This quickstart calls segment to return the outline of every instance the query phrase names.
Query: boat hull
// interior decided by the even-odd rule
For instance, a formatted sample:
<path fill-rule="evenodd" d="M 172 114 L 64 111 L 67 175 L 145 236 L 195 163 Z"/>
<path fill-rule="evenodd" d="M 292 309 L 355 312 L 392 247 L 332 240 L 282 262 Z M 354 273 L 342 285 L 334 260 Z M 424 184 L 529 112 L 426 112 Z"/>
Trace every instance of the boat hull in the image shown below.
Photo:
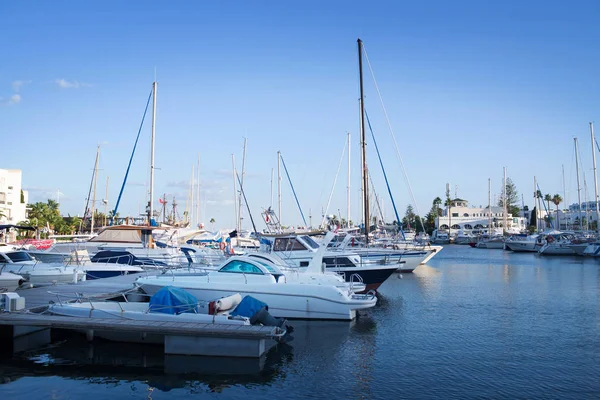
<path fill-rule="evenodd" d="M 165 286 L 174 286 L 182 288 L 194 296 L 200 301 L 211 301 L 216 298 L 226 297 L 234 294 L 249 295 L 269 305 L 269 313 L 275 317 L 303 319 L 346 320 L 353 320 L 356 316 L 356 310 L 372 307 L 376 302 L 376 296 L 369 300 L 353 301 L 348 299 L 339 291 L 334 291 L 333 286 L 308 285 L 302 284 L 298 285 L 282 284 L 280 286 L 296 286 L 292 289 L 278 290 L 279 284 L 261 285 L 213 282 L 202 282 L 190 283 L 183 279 L 162 279 L 158 277 L 139 278 L 137 282 L 146 294 L 152 295 Z M 334 293 L 338 293 L 336 298 Z"/>

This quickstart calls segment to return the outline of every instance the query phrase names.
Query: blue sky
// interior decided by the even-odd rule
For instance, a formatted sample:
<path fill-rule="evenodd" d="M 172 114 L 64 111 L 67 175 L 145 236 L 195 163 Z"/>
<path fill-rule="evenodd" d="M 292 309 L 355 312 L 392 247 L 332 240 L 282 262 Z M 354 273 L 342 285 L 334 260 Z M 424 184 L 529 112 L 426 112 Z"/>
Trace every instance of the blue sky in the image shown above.
<path fill-rule="evenodd" d="M 199 154 L 203 222 L 214 218 L 218 227 L 234 226 L 231 153 L 241 169 L 243 139 L 248 138 L 245 191 L 256 221 L 271 201 L 271 169 L 276 167 L 276 150 L 282 152 L 305 215 L 311 214 L 315 225 L 327 202 L 348 131 L 352 133 L 352 220 L 360 220 L 360 201 L 357 37 L 364 41 L 421 214 L 427 213 L 435 196 L 444 196 L 446 182 L 473 205 L 487 205 L 487 180 L 491 177 L 493 194 L 500 194 L 503 166 L 530 205 L 534 174 L 543 192 L 563 194 L 563 165 L 569 204 L 576 201 L 576 188 L 573 137 L 579 137 L 581 162 L 591 200 L 594 191 L 588 122 L 600 119 L 598 65 L 600 32 L 595 28 L 600 5 L 593 1 L 543 1 L 487 3 L 478 1 L 372 2 L 331 1 L 275 2 L 185 2 L 132 1 L 62 2 L 3 2 L 0 75 L 0 138 L 4 144 L 1 168 L 23 169 L 23 187 L 29 190 L 31 202 L 55 198 L 59 189 L 62 214 L 82 214 L 90 182 L 97 144 L 101 145 L 97 198 L 103 198 L 108 175 L 109 209 L 114 206 L 156 69 L 158 84 L 155 196 L 175 196 L 183 213 L 192 169 Z M 366 104 L 401 217 L 411 201 L 369 70 L 365 72 Z M 147 119 L 119 210 L 120 215 L 137 215 L 146 203 L 149 177 L 150 124 Z M 394 218 L 372 142 L 368 138 L 368 160 L 376 190 L 389 220 Z M 346 215 L 347 160 L 343 162 L 329 213 Z M 283 223 L 302 224 L 288 183 L 283 179 Z"/>

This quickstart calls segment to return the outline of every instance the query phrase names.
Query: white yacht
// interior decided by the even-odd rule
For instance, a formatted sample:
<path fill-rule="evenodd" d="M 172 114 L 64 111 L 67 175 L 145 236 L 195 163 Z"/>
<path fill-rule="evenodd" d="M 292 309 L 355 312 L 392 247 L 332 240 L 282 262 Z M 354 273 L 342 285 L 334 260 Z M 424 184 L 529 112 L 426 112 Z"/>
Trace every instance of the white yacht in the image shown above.
<path fill-rule="evenodd" d="M 182 288 L 203 302 L 237 293 L 249 295 L 269 305 L 269 313 L 276 317 L 307 319 L 327 319 L 350 320 L 355 318 L 358 310 L 373 307 L 378 299 L 374 294 L 358 295 L 350 290 L 341 289 L 327 282 L 322 283 L 318 280 L 312 283 L 304 283 L 290 278 L 275 265 L 265 260 L 242 256 L 232 256 L 216 271 L 190 275 L 170 274 L 168 270 L 162 275 L 137 278 L 136 284 L 146 293 L 153 294 L 165 286 L 172 286 Z"/>
<path fill-rule="evenodd" d="M 5 272 L 9 272 L 20 275 L 28 282 L 32 284 L 37 284 L 64 283 L 81 281 L 86 275 L 76 267 L 61 265 L 63 264 L 42 263 L 34 259 L 26 252 L 22 251 L 16 251 L 0 252 L 0 267 Z"/>
<path fill-rule="evenodd" d="M 446 231 L 440 231 L 436 229 L 437 230 L 434 230 L 431 236 L 431 243 L 438 244 L 449 244 L 451 240 L 449 233 Z"/>
<path fill-rule="evenodd" d="M 543 236 L 538 234 L 528 235 L 513 235 L 507 238 L 505 242 L 506 249 L 516 252 L 537 252 L 543 245 Z"/>
<path fill-rule="evenodd" d="M 368 290 L 375 290 L 396 271 L 401 268 L 401 264 L 380 255 L 376 261 L 366 261 L 354 250 L 328 250 L 323 254 L 323 261 L 327 270 L 342 274 L 347 282 L 356 280 L 365 284 Z M 288 263 L 301 269 L 308 267 L 321 245 L 308 235 L 297 235 L 292 233 L 267 237 L 263 237 L 261 250 L 267 253 L 276 255 Z"/>
<path fill-rule="evenodd" d="M 570 234 L 564 233 L 553 233 L 546 236 L 544 245 L 538 249 L 538 253 L 541 255 L 575 255 L 575 253 L 571 247 L 574 236 Z"/>

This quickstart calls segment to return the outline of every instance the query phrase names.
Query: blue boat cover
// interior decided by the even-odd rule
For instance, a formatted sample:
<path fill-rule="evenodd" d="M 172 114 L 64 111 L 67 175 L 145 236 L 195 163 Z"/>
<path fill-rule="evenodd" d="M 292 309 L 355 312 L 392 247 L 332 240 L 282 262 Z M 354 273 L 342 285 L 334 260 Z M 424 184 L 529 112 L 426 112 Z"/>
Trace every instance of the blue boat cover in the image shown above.
<path fill-rule="evenodd" d="M 198 302 L 197 298 L 181 288 L 170 286 L 166 286 L 161 289 L 150 298 L 149 307 L 149 311 L 152 312 L 170 314 L 174 315 L 184 313 L 191 313 L 196 311 Z"/>
<path fill-rule="evenodd" d="M 268 310 L 268 305 L 250 296 L 245 296 L 240 303 L 229 315 L 236 316 L 241 316 L 245 317 L 250 318 L 256 314 L 260 309 L 264 307 Z"/>

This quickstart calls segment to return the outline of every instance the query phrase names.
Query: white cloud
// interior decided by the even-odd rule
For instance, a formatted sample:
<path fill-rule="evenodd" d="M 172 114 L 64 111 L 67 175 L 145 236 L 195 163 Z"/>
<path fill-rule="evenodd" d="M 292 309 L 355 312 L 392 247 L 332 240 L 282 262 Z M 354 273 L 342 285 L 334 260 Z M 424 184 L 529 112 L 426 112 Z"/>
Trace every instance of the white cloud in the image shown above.
<path fill-rule="evenodd" d="M 72 88 L 77 89 L 81 87 L 92 87 L 93 85 L 84 82 L 80 82 L 76 80 L 70 81 L 68 81 L 64 79 L 56 79 L 54 82 L 61 88 L 65 89 L 69 89 Z"/>
<path fill-rule="evenodd" d="M 21 96 L 18 94 L 13 94 L 8 101 L 8 104 L 18 104 L 21 100 Z"/>
<path fill-rule="evenodd" d="M 15 80 L 17 81 L 13 81 L 12 84 L 13 90 L 17 93 L 18 93 L 23 85 L 28 84 L 32 82 L 31 80 L 26 81 L 20 80 Z"/>

